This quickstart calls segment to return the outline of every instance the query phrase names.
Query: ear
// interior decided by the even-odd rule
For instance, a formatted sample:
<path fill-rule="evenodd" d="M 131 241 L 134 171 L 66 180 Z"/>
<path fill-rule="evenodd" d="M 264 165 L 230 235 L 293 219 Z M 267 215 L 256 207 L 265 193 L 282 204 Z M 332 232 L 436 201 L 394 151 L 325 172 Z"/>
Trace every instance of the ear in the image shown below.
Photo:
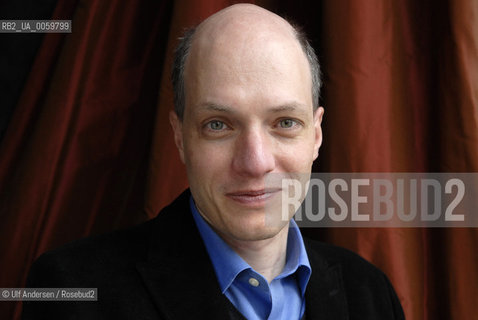
<path fill-rule="evenodd" d="M 315 134 L 314 151 L 314 155 L 313 160 L 317 159 L 319 153 L 319 149 L 322 143 L 322 133 L 321 124 L 324 112 L 324 110 L 322 107 L 318 107 L 314 112 L 314 122 Z"/>
<path fill-rule="evenodd" d="M 184 146 L 183 139 L 182 126 L 182 122 L 174 111 L 170 111 L 169 116 L 170 123 L 172 127 L 174 134 L 174 140 L 179 152 L 180 157 L 182 162 L 185 163 L 184 156 Z"/>

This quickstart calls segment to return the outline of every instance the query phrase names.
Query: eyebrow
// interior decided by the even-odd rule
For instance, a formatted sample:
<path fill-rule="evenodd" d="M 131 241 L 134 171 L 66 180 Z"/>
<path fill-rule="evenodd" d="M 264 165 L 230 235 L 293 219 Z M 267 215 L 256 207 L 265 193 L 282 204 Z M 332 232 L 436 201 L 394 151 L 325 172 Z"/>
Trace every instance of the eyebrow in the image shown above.
<path fill-rule="evenodd" d="M 291 102 L 282 105 L 269 108 L 268 111 L 275 113 L 277 113 L 285 111 L 298 111 L 303 112 L 304 110 L 308 110 L 308 106 L 301 104 L 297 102 Z"/>
<path fill-rule="evenodd" d="M 308 110 L 309 107 L 297 102 L 292 102 L 284 104 L 278 106 L 274 106 L 267 109 L 266 111 L 272 113 L 278 113 L 286 111 L 295 111 L 304 112 L 304 108 Z M 199 105 L 200 109 L 207 110 L 222 112 L 227 113 L 235 113 L 235 109 L 229 106 L 221 105 L 214 103 L 207 102 Z"/>
<path fill-rule="evenodd" d="M 222 105 L 220 105 L 213 103 L 209 103 L 209 102 L 207 103 L 201 104 L 198 106 L 202 109 L 210 110 L 215 111 L 232 113 L 234 110 L 230 107 Z"/>

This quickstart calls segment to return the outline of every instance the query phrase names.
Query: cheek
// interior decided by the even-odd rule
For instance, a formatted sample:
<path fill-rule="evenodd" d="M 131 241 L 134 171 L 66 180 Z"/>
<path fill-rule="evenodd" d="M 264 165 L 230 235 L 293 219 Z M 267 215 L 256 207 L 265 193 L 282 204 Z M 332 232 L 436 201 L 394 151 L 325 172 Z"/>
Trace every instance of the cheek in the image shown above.
<path fill-rule="evenodd" d="M 202 183 L 215 183 L 220 184 L 221 182 L 220 177 L 226 173 L 229 166 L 229 162 L 230 160 L 228 156 L 230 152 L 220 146 L 213 143 L 203 143 L 196 141 L 186 144 L 185 153 L 187 170 L 189 171 L 189 179 L 200 179 Z"/>
<path fill-rule="evenodd" d="M 289 153 L 286 155 L 281 155 L 277 161 L 281 168 L 279 171 L 291 173 L 305 173 L 310 172 L 310 170 L 313 158 L 307 154 L 308 155 L 298 152 L 293 153 Z M 310 162 L 309 160 L 310 157 Z"/>
<path fill-rule="evenodd" d="M 295 173 L 309 173 L 314 159 L 314 139 L 300 139 L 296 143 L 284 145 L 280 148 L 279 152 L 276 153 L 276 159 L 278 164 L 282 167 L 280 171 Z"/>

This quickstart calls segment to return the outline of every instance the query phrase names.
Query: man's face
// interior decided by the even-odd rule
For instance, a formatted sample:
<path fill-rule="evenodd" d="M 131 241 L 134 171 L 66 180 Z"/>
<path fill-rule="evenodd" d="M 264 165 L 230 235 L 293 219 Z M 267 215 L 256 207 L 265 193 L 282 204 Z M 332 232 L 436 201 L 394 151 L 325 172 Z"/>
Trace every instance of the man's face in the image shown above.
<path fill-rule="evenodd" d="M 281 182 L 266 185 L 266 179 L 277 174 L 287 176 L 291 173 L 310 173 L 313 160 L 317 157 L 321 139 L 320 123 L 323 111 L 321 107 L 313 113 L 309 65 L 297 42 L 269 38 L 266 44 L 246 39 L 232 44 L 217 38 L 214 42 L 209 39 L 196 41 L 187 62 L 185 83 L 186 91 L 186 106 L 182 122 L 172 113 L 171 120 L 181 157 L 186 166 L 190 189 L 199 211 L 208 222 L 223 238 L 239 240 L 256 240 L 271 238 L 287 225 L 286 221 L 280 226 L 268 226 L 265 222 L 266 207 L 270 208 L 279 201 Z"/>

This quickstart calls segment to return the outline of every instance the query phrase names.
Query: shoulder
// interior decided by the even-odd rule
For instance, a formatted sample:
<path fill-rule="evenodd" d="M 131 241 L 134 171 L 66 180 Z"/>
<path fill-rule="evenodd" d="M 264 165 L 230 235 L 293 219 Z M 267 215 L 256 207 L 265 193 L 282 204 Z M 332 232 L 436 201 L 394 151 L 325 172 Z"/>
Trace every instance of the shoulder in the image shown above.
<path fill-rule="evenodd" d="M 108 279 L 122 278 L 128 274 L 135 271 L 137 262 L 148 260 L 152 245 L 156 251 L 163 252 L 168 251 L 171 243 L 176 243 L 181 231 L 188 222 L 188 204 L 189 194 L 187 190 L 168 206 L 163 209 L 155 218 L 133 227 L 97 236 L 92 236 L 71 242 L 41 255 L 31 267 L 27 285 L 39 287 L 45 285 L 51 286 L 55 283 L 60 283 L 64 286 L 69 285 L 73 287 L 77 284 L 82 284 L 82 288 L 87 283 L 108 283 Z M 43 279 L 48 279 L 49 283 L 43 283 Z"/>
<path fill-rule="evenodd" d="M 312 275 L 316 274 L 335 274 L 338 281 L 337 285 L 343 289 L 348 312 L 352 318 L 383 319 L 404 319 L 403 311 L 399 300 L 393 287 L 385 273 L 364 258 L 353 252 L 344 248 L 329 244 L 308 239 L 304 239 L 312 269 Z"/>
<path fill-rule="evenodd" d="M 367 274 L 376 275 L 380 275 L 384 273 L 374 265 L 356 253 L 345 248 L 322 242 L 304 238 L 304 242 L 308 253 L 311 259 L 315 260 L 315 263 L 319 263 L 321 268 L 327 268 L 336 265 L 341 265 L 344 271 L 348 271 L 354 274 L 360 274 L 363 276 Z"/>
<path fill-rule="evenodd" d="M 60 286 L 69 285 L 73 287 L 78 283 L 83 287 L 89 282 L 96 283 L 98 278 L 106 280 L 120 269 L 130 269 L 139 260 L 144 259 L 147 253 L 148 244 L 152 226 L 156 221 L 153 219 L 134 227 L 97 236 L 92 236 L 71 242 L 56 249 L 45 252 L 35 261 L 31 267 L 27 285 L 33 287 L 46 286 L 50 287 L 56 284 Z M 47 279 L 49 283 L 44 283 Z"/>
<path fill-rule="evenodd" d="M 23 319 L 37 319 L 39 314 L 44 318 L 80 319 L 101 318 L 106 315 L 110 318 L 132 318 L 139 319 L 157 317 L 157 308 L 154 304 L 148 289 L 149 279 L 145 279 L 145 274 L 141 272 L 140 267 L 153 260 L 153 253 L 164 261 L 164 257 L 171 253 L 178 255 L 185 254 L 180 250 L 174 250 L 184 237 L 185 244 L 189 239 L 181 234 L 188 220 L 186 192 L 169 206 L 163 209 L 156 218 L 130 228 L 98 236 L 94 236 L 74 241 L 43 254 L 33 263 L 28 276 L 26 287 L 35 288 L 97 288 L 98 303 L 80 302 L 48 302 L 38 303 L 26 301 L 23 304 Z"/>
<path fill-rule="evenodd" d="M 353 251 L 334 245 L 313 240 L 305 239 L 304 240 L 312 267 L 321 270 L 325 270 L 335 268 L 340 270 L 342 280 L 346 290 L 353 290 L 358 287 L 365 287 L 375 291 L 385 290 L 389 291 L 391 287 L 390 281 L 383 271 Z"/>

